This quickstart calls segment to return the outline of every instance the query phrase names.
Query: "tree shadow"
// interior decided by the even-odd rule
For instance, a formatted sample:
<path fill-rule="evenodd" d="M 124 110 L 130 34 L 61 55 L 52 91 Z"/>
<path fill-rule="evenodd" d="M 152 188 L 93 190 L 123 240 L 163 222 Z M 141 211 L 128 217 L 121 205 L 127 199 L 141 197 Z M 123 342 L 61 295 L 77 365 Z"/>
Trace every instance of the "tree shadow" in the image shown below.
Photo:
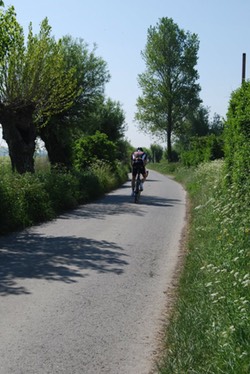
<path fill-rule="evenodd" d="M 108 215 L 116 215 L 131 214 L 134 216 L 142 216 L 146 213 L 141 209 L 139 209 L 138 204 L 134 204 L 134 198 L 129 195 L 125 194 L 110 194 L 105 197 L 99 200 L 94 203 L 83 205 L 79 208 L 67 213 L 59 217 L 62 219 L 88 219 L 92 218 L 99 219 L 104 219 Z M 144 205 L 160 207 L 173 207 L 174 205 L 182 203 L 181 200 L 175 199 L 171 199 L 154 196 L 146 195 L 142 193 L 140 199 L 139 204 L 140 206 Z"/>
<path fill-rule="evenodd" d="M 181 200 L 176 199 L 172 199 L 162 198 L 156 196 L 152 196 L 141 194 L 139 202 L 139 205 L 143 205 L 161 207 L 173 207 L 178 204 L 181 203 Z"/>
<path fill-rule="evenodd" d="M 77 282 L 77 279 L 88 276 L 88 271 L 95 271 L 99 273 L 106 273 L 111 272 L 118 275 L 123 273 L 125 267 L 128 263 L 124 257 L 123 249 L 115 243 L 103 240 L 99 241 L 85 238 L 66 236 L 54 237 L 44 236 L 26 231 L 21 232 L 3 238 L 0 248 L 0 295 L 17 294 L 15 295 L 29 293 L 29 290 L 19 284 L 21 279 L 44 279 L 54 281 L 59 281 L 68 283 Z M 152 196 L 142 193 L 139 204 L 135 204 L 130 194 L 124 193 L 119 194 L 116 190 L 93 203 L 80 206 L 79 208 L 61 215 L 58 219 L 104 219 L 109 215 L 122 215 L 127 214 L 131 216 L 143 216 L 148 213 L 147 206 L 153 206 L 167 209 L 178 204 L 184 204 L 181 200 Z M 130 186 L 128 181 L 124 186 L 123 192 Z"/>
<path fill-rule="evenodd" d="M 44 279 L 52 281 L 59 281 L 67 283 L 77 282 L 77 279 L 88 276 L 88 271 L 95 271 L 99 273 L 113 273 L 118 275 L 123 273 L 123 267 L 129 263 L 124 259 L 127 255 L 122 252 L 123 249 L 114 243 L 105 240 L 97 241 L 92 239 L 73 237 L 47 237 L 32 233 L 24 232 L 6 237 L 0 249 L 0 295 L 5 296 L 9 294 L 30 294 L 29 290 L 19 285 L 20 279 Z"/>

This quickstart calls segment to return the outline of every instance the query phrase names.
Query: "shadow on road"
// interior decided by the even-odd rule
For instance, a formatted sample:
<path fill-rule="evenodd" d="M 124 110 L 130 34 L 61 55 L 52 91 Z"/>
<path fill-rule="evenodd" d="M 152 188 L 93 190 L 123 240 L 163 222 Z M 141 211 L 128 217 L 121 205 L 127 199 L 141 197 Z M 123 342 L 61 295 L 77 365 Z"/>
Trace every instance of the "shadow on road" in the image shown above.
<path fill-rule="evenodd" d="M 115 243 L 102 240 L 98 241 L 91 239 L 66 236 L 56 237 L 48 237 L 26 231 L 11 235 L 0 242 L 0 296 L 11 294 L 19 294 L 30 293 L 27 289 L 19 285 L 20 279 L 43 279 L 55 281 L 60 281 L 68 283 L 77 282 L 78 278 L 87 276 L 90 269 L 99 273 L 106 273 L 111 272 L 118 275 L 123 273 L 123 267 L 129 263 L 124 259 L 125 255 L 122 248 Z M 139 204 L 135 204 L 130 194 L 130 181 L 122 187 L 122 188 L 107 195 L 103 198 L 93 203 L 80 206 L 78 209 L 65 213 L 58 218 L 67 220 L 72 219 L 105 219 L 105 217 L 112 215 L 121 215 L 128 214 L 132 216 L 144 216 L 148 211 L 147 206 L 154 206 L 161 209 L 167 208 L 171 208 L 178 204 L 183 204 L 180 200 L 147 195 L 147 191 L 142 193 Z"/>
<path fill-rule="evenodd" d="M 4 243 L 0 248 L 0 295 L 5 296 L 9 294 L 30 294 L 26 288 L 19 286 L 19 279 L 43 279 L 55 281 L 60 281 L 68 283 L 76 282 L 78 277 L 84 277 L 88 275 L 88 270 L 93 270 L 99 273 L 106 273 L 111 272 L 118 275 L 123 273 L 123 267 L 128 264 L 124 258 L 126 255 L 122 252 L 122 248 L 113 243 L 104 240 L 98 241 L 90 239 L 71 237 L 46 237 L 36 234 L 28 234 L 26 231 L 6 238 Z"/>
<path fill-rule="evenodd" d="M 81 206 L 81 208 L 70 212 L 68 212 L 60 217 L 62 219 L 88 219 L 92 218 L 99 219 L 104 219 L 108 215 L 116 215 L 131 214 L 134 216 L 143 216 L 147 212 L 139 208 L 145 206 L 167 207 L 171 207 L 182 202 L 180 200 L 163 198 L 155 196 L 150 196 L 142 193 L 139 204 L 135 204 L 133 199 L 130 195 L 120 194 L 112 194 L 108 195 L 104 198 L 94 203 Z"/>

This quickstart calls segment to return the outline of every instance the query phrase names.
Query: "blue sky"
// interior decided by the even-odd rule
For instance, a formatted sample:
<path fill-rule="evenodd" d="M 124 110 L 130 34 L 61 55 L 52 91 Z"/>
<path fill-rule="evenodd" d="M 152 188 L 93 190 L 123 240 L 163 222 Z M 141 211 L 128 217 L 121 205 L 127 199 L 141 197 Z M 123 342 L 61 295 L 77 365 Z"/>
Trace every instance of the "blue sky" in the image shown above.
<path fill-rule="evenodd" d="M 97 46 L 96 54 L 106 60 L 112 81 L 106 85 L 106 96 L 120 102 L 126 115 L 126 120 L 128 127 L 126 134 L 127 139 L 135 146 L 149 147 L 155 140 L 150 135 L 146 136 L 138 132 L 134 119 L 134 114 L 136 110 L 136 99 L 141 94 L 137 80 L 138 75 L 145 70 L 145 64 L 141 57 L 141 52 L 146 44 L 148 27 L 156 25 L 161 17 L 171 17 L 178 26 L 186 31 L 197 34 L 200 40 L 199 57 L 197 68 L 200 76 L 199 82 L 202 90 L 200 95 L 204 105 L 210 108 L 211 117 L 215 113 L 225 117 L 231 93 L 241 85 L 242 63 L 242 53 L 246 53 L 247 67 L 250 56 L 250 28 L 249 24 L 250 10 L 250 0 L 119 0 L 22 0 L 4 0 L 5 6 L 14 5 L 17 14 L 17 18 L 27 34 L 29 22 L 33 22 L 33 31 L 38 32 L 41 21 L 47 16 L 52 29 L 52 34 L 57 38 L 69 34 L 74 38 L 83 38 L 91 48 L 95 42 Z M 248 68 L 246 72 L 248 79 Z"/>

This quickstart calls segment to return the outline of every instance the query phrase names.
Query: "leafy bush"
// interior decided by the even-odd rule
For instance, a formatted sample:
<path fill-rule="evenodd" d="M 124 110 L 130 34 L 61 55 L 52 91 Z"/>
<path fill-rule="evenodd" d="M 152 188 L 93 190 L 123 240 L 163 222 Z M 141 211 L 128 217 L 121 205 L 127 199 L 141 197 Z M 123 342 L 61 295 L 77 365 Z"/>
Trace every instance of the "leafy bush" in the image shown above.
<path fill-rule="evenodd" d="M 81 203 L 85 203 L 93 199 L 97 198 L 101 195 L 102 191 L 101 185 L 98 176 L 96 175 L 89 169 L 90 170 L 82 171 L 83 172 L 74 171 L 74 175 L 76 176 L 79 183 L 79 187 L 78 202 Z"/>
<path fill-rule="evenodd" d="M 26 173 L 22 175 L 11 172 L 9 163 L 3 166 L 0 170 L 0 199 L 1 203 L 0 218 L 0 234 L 2 234 L 40 222 L 51 219 L 63 211 L 74 208 L 79 204 L 88 202 L 119 186 L 119 185 L 127 180 L 128 169 L 122 163 L 114 162 L 112 166 L 102 161 L 97 161 L 92 167 L 85 171 L 71 171 L 55 168 L 44 167 L 35 174 Z"/>
<path fill-rule="evenodd" d="M 90 167 L 93 164 L 99 161 L 103 161 L 110 164 L 111 166 L 115 168 L 116 151 L 116 147 L 114 143 L 109 140 L 107 135 L 98 131 L 97 131 L 95 135 L 87 136 L 83 137 L 76 141 L 74 148 L 74 165 L 75 169 L 79 171 L 83 171 Z"/>
<path fill-rule="evenodd" d="M 230 184 L 236 184 L 243 194 L 247 193 L 249 197 L 250 185 L 249 186 L 250 163 L 250 82 L 245 82 L 242 86 L 232 94 L 228 112 L 227 115 L 227 119 L 225 127 L 225 148 L 226 164 L 227 182 Z"/>
<path fill-rule="evenodd" d="M 42 178 L 44 183 L 44 187 L 49 197 L 52 206 L 55 213 L 59 213 L 66 209 L 70 209 L 76 207 L 78 203 L 79 193 L 78 194 L 79 188 L 79 182 L 77 178 L 71 173 L 66 170 L 60 169 L 52 169 L 50 173 L 40 174 L 40 178 Z"/>
<path fill-rule="evenodd" d="M 176 162 L 170 162 L 165 159 L 164 161 L 164 159 L 159 162 L 161 163 L 152 163 L 150 162 L 147 166 L 148 169 L 152 169 L 153 170 L 158 171 L 164 174 L 172 174 L 180 167 L 180 163 Z"/>
<path fill-rule="evenodd" d="M 212 135 L 200 137 L 193 137 L 190 142 L 190 149 L 187 151 L 182 151 L 181 156 L 181 161 L 184 166 L 195 166 L 202 162 L 206 162 L 221 158 L 224 156 L 223 145 L 223 140 L 222 136 L 217 136 L 213 133 Z"/>
<path fill-rule="evenodd" d="M 22 195 L 20 197 L 22 203 L 24 218 L 22 225 L 25 226 L 29 225 L 49 219 L 53 218 L 54 216 L 52 207 L 48 192 L 46 191 L 42 182 L 37 177 L 27 173 L 23 176 L 17 176 L 18 180 L 20 184 L 20 190 L 22 191 Z"/>
<path fill-rule="evenodd" d="M 53 211 L 50 202 L 49 195 L 45 191 L 43 183 L 36 177 L 30 174 L 19 175 L 15 173 L 13 174 L 9 172 L 1 175 L 0 190 L 1 205 L 0 218 L 0 234 L 10 230 L 24 227 L 53 217 Z"/>
<path fill-rule="evenodd" d="M 20 227 L 20 220 L 19 218 L 20 214 L 19 197 L 17 191 L 16 191 L 12 182 L 12 178 L 8 178 L 2 175 L 1 174 L 0 187 L 0 199 L 1 203 L 0 216 L 0 233 L 3 233 L 16 227 Z"/>

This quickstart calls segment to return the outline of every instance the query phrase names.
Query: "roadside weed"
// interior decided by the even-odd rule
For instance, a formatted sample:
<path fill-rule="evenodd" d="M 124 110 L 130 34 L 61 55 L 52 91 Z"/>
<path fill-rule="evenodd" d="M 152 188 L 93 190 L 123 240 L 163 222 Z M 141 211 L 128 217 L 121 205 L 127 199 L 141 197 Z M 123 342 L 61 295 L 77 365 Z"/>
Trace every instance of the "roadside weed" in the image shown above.
<path fill-rule="evenodd" d="M 235 186 L 225 189 L 223 182 L 223 161 L 217 161 L 199 165 L 185 180 L 185 173 L 181 172 L 183 181 L 188 189 L 191 201 L 190 231 L 184 268 L 180 281 L 177 302 L 166 333 L 166 354 L 159 368 L 159 373 L 200 373 L 246 374 L 250 372 L 250 348 L 250 314 L 249 303 L 250 273 L 249 265 L 250 231 L 250 209 L 249 200 Z"/>

